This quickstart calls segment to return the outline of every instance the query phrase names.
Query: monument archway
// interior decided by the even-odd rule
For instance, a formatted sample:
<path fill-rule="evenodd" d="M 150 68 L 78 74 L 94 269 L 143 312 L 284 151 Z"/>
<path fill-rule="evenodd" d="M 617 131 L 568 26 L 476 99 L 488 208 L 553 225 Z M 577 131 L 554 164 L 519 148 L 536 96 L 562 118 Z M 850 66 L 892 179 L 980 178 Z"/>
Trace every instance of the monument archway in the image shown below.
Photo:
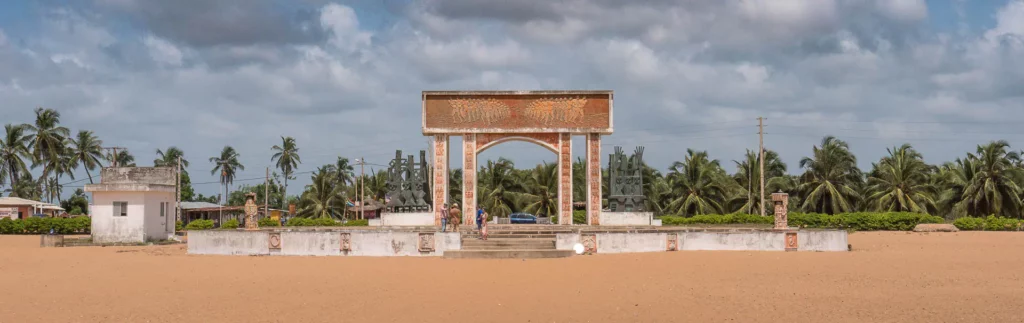
<path fill-rule="evenodd" d="M 586 136 L 586 175 L 588 224 L 596 225 L 601 211 L 601 136 L 612 134 L 612 121 L 613 91 L 423 91 L 422 96 L 423 132 L 424 136 L 433 136 L 434 151 L 433 162 L 433 205 L 436 225 L 441 224 L 441 211 L 448 202 L 449 137 L 462 135 L 463 149 L 462 163 L 463 175 L 462 200 L 463 224 L 474 224 L 477 205 L 477 157 L 480 152 L 506 141 L 524 141 L 537 144 L 556 153 L 559 173 L 558 193 L 559 203 L 558 212 L 559 224 L 572 224 L 572 135 Z"/>

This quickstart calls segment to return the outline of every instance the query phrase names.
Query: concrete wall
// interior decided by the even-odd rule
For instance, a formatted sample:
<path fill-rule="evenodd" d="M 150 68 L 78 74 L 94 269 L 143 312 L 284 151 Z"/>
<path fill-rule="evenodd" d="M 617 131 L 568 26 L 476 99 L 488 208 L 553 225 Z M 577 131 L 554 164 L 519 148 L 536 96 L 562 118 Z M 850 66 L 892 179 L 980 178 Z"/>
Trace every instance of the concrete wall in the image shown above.
<path fill-rule="evenodd" d="M 580 233 L 556 233 L 556 250 L 572 250 L 576 243 L 581 243 Z"/>
<path fill-rule="evenodd" d="M 799 231 L 797 235 L 798 247 L 798 251 L 848 251 L 848 233 L 841 230 L 809 230 L 805 231 Z"/>
<path fill-rule="evenodd" d="M 126 243 L 141 242 L 166 239 L 173 234 L 173 220 L 168 231 L 166 227 L 167 216 L 160 218 L 159 201 L 174 203 L 173 193 L 163 192 L 92 192 L 94 201 L 91 212 L 91 233 L 93 241 L 99 243 L 113 243 L 117 242 Z M 115 202 L 128 202 L 127 216 L 114 216 L 113 203 Z M 172 213 L 169 218 L 174 218 Z"/>
<path fill-rule="evenodd" d="M 418 249 L 419 233 L 410 231 L 361 230 L 299 231 L 285 231 L 280 231 L 281 245 L 279 255 L 305 256 L 441 256 L 445 250 L 461 250 L 461 239 L 459 233 L 446 233 L 434 232 L 435 248 L 433 252 L 421 253 Z M 203 231 L 190 231 L 188 239 L 188 254 L 239 255 L 270 255 L 269 242 L 270 231 L 218 230 L 207 230 Z M 341 251 L 341 236 L 343 232 L 350 234 L 350 251 L 346 254 Z"/>
<path fill-rule="evenodd" d="M 599 233 L 595 235 L 598 243 L 597 248 L 597 253 L 626 253 L 649 252 L 659 252 L 666 251 L 667 233 Z"/>
<path fill-rule="evenodd" d="M 653 218 L 653 212 L 601 212 L 599 216 L 600 226 L 614 226 L 637 225 L 651 225 Z"/>
<path fill-rule="evenodd" d="M 745 232 L 685 232 L 679 234 L 679 250 L 721 250 L 744 251 L 784 251 L 784 233 L 767 231 L 747 231 Z"/>
<path fill-rule="evenodd" d="M 423 212 L 421 213 L 385 213 L 381 215 L 381 226 L 430 226 L 434 225 L 434 212 Z"/>
<path fill-rule="evenodd" d="M 106 184 L 148 184 L 175 185 L 177 178 L 173 167 L 107 167 L 101 169 L 101 183 Z"/>
<path fill-rule="evenodd" d="M 200 231 L 188 231 L 187 248 L 189 254 L 214 255 L 269 255 L 269 232 L 263 231 L 221 230 L 204 230 Z"/>

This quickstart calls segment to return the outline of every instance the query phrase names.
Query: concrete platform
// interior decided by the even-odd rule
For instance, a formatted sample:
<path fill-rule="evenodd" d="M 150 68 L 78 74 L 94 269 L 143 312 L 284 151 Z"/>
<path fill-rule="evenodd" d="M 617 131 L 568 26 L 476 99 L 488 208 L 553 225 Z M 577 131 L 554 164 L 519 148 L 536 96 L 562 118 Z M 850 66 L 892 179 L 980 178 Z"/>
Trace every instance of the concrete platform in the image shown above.
<path fill-rule="evenodd" d="M 457 250 L 455 251 L 446 251 L 442 257 L 446 259 L 464 259 L 468 258 L 479 259 L 525 259 L 548 258 L 561 258 L 570 257 L 576 254 L 571 250 Z"/>

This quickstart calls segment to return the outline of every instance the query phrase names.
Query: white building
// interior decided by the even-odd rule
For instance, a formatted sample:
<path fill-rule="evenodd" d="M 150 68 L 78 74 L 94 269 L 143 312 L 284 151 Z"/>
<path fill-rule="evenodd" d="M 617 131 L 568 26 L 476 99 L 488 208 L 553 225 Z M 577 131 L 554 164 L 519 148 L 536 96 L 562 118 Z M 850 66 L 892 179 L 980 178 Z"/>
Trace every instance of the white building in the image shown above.
<path fill-rule="evenodd" d="M 163 240 L 173 238 L 175 226 L 175 192 L 176 176 L 174 168 L 156 167 L 110 167 L 101 169 L 101 183 L 85 185 L 85 191 L 93 194 L 93 204 L 90 208 L 91 218 L 91 233 L 93 241 L 97 243 L 132 242 L 141 242 Z"/>

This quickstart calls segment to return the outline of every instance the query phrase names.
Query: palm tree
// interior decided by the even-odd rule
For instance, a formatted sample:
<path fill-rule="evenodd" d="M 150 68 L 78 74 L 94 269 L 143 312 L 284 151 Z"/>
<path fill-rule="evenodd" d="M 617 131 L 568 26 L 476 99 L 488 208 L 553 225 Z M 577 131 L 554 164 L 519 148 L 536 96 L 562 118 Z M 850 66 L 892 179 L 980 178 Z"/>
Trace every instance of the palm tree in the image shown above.
<path fill-rule="evenodd" d="M 802 207 L 803 211 L 831 214 L 854 211 L 855 202 L 861 198 L 856 189 L 861 180 L 861 173 L 856 164 L 856 158 L 849 150 L 848 144 L 832 136 L 826 136 L 822 141 L 820 146 L 813 147 L 813 157 L 804 157 L 800 162 L 800 167 L 805 169 L 799 189 L 804 199 Z"/>
<path fill-rule="evenodd" d="M 958 210 L 963 211 L 971 210 L 971 215 L 993 215 L 1011 217 L 1021 217 L 1021 187 L 1014 181 L 1022 178 L 1022 169 L 1012 166 L 1021 159 L 1017 152 L 1008 151 L 1009 145 L 1006 141 L 999 140 L 983 146 L 979 145 L 977 149 L 977 155 L 968 154 L 968 158 L 976 163 L 975 174 L 963 189 L 961 200 L 953 207 Z"/>
<path fill-rule="evenodd" d="M 339 156 L 334 166 L 336 171 L 338 172 L 337 179 L 340 185 L 345 186 L 354 183 L 354 169 L 350 162 L 348 158 L 341 157 Z"/>
<path fill-rule="evenodd" d="M 454 204 L 462 205 L 462 198 L 463 174 L 462 169 L 453 169 L 449 170 L 448 183 L 449 205 L 456 205 Z"/>
<path fill-rule="evenodd" d="M 522 211 L 542 216 L 558 215 L 558 163 L 545 163 L 537 166 L 530 173 L 523 186 L 526 192 L 520 193 L 512 193 L 516 196 Z M 509 214 L 501 214 L 497 212 L 493 212 L 495 216 L 503 217 Z"/>
<path fill-rule="evenodd" d="M 740 161 L 733 160 L 737 168 L 737 172 L 732 176 L 737 185 L 741 188 L 741 193 L 735 195 L 729 204 L 729 209 L 735 212 L 744 212 L 748 214 L 760 214 L 760 208 L 765 207 L 760 199 L 760 157 L 756 151 L 747 150 L 744 159 Z M 787 166 L 781 159 L 777 153 L 771 150 L 765 150 L 765 156 L 764 161 L 766 194 L 771 192 L 768 188 L 768 183 L 775 178 L 785 176 Z"/>
<path fill-rule="evenodd" d="M 718 160 L 709 160 L 708 156 L 706 151 L 697 152 L 688 148 L 684 162 L 674 162 L 670 168 L 670 172 L 667 176 L 668 184 L 672 189 L 672 194 L 677 197 L 670 202 L 666 209 L 683 216 L 703 214 L 717 214 L 724 213 L 724 205 L 728 191 L 725 171 L 721 167 Z"/>
<path fill-rule="evenodd" d="M 39 107 L 35 109 L 36 118 L 34 124 L 26 124 L 25 127 L 31 134 L 28 139 L 33 159 L 32 167 L 47 163 L 48 160 L 59 159 L 65 145 L 65 139 L 70 136 L 70 131 L 67 127 L 59 126 L 60 118 L 60 113 L 52 109 L 46 109 Z M 45 165 L 41 177 L 46 179 L 53 170 Z"/>
<path fill-rule="evenodd" d="M 577 157 L 577 160 L 573 162 L 572 169 L 573 201 L 586 201 L 586 194 L 587 190 L 586 181 L 586 163 L 585 159 L 581 157 Z"/>
<path fill-rule="evenodd" d="M 43 192 L 40 183 L 33 179 L 30 173 L 26 172 L 20 175 L 21 176 L 16 183 L 11 186 L 11 192 L 8 196 L 23 198 L 33 200 L 42 200 Z"/>
<path fill-rule="evenodd" d="M 155 167 L 175 167 L 178 162 L 178 158 L 181 158 L 181 167 L 180 171 L 187 174 L 186 168 L 189 167 L 189 162 L 186 158 L 185 160 L 183 151 L 175 146 L 169 146 L 166 151 L 162 151 L 158 148 L 156 152 L 157 156 L 153 163 Z"/>
<path fill-rule="evenodd" d="M 222 203 L 225 201 L 228 195 L 228 186 L 232 184 L 238 170 L 244 170 L 244 166 L 240 163 L 238 159 L 241 156 L 230 146 L 225 146 L 219 156 L 209 158 L 210 162 L 215 164 L 215 166 L 211 171 L 211 175 L 216 174 L 219 170 L 220 174 L 220 181 L 224 186 L 225 192 L 222 199 Z"/>
<path fill-rule="evenodd" d="M 341 187 L 337 185 L 336 172 L 325 167 L 320 167 L 311 177 L 311 184 L 307 185 L 305 190 L 299 202 L 299 208 L 297 211 L 297 216 L 305 218 L 341 218 L 343 214 L 343 210 L 345 203 Z"/>
<path fill-rule="evenodd" d="M 72 179 L 74 179 L 73 170 L 78 167 L 74 160 L 74 155 L 72 150 L 68 148 L 62 147 L 59 155 L 55 158 L 47 159 L 44 165 L 44 169 L 49 169 L 54 176 L 51 178 L 41 177 L 40 182 L 46 185 L 44 188 L 48 194 L 46 196 L 51 203 L 55 200 L 60 201 L 61 185 L 58 184 L 59 179 L 67 174 Z"/>
<path fill-rule="evenodd" d="M 282 144 L 273 146 L 272 149 L 275 153 L 272 157 L 272 162 L 276 161 L 276 167 L 283 172 L 285 192 L 287 192 L 288 180 L 291 176 L 295 168 L 301 163 L 301 159 L 298 153 L 298 149 L 294 138 L 281 136 Z M 283 208 L 287 207 L 286 205 L 281 207 Z"/>
<path fill-rule="evenodd" d="M 514 203 L 514 198 L 508 193 L 519 191 L 521 182 L 516 181 L 515 169 L 512 161 L 504 158 L 499 158 L 498 162 L 492 161 L 488 161 L 478 174 L 478 196 L 479 206 L 483 207 L 488 213 L 500 216 L 511 214 Z"/>
<path fill-rule="evenodd" d="M 107 159 L 112 165 L 116 165 L 118 167 L 136 167 L 135 158 L 126 148 L 122 150 L 118 150 L 116 156 L 112 153 L 107 155 L 105 159 Z"/>
<path fill-rule="evenodd" d="M 873 169 L 868 178 L 868 201 L 871 208 L 877 211 L 926 213 L 936 210 L 935 187 L 929 182 L 930 174 L 934 172 L 934 168 L 925 163 L 921 154 L 915 150 L 908 143 L 904 145 L 887 149 L 889 156 L 884 157 L 877 163 L 873 163 Z"/>
<path fill-rule="evenodd" d="M 95 136 L 92 131 L 82 130 L 78 132 L 76 139 L 69 142 L 70 149 L 72 154 L 72 158 L 71 163 L 77 165 L 82 165 L 86 172 L 91 185 L 93 182 L 90 171 L 102 166 L 99 160 L 103 159 L 102 146 L 102 141 Z"/>
<path fill-rule="evenodd" d="M 5 178 L 9 178 L 12 189 L 17 186 L 20 175 L 30 173 L 24 159 L 31 159 L 31 154 L 28 147 L 30 138 L 24 135 L 25 127 L 21 125 L 6 124 L 4 136 L 0 140 L 0 184 L 2 184 Z"/>

